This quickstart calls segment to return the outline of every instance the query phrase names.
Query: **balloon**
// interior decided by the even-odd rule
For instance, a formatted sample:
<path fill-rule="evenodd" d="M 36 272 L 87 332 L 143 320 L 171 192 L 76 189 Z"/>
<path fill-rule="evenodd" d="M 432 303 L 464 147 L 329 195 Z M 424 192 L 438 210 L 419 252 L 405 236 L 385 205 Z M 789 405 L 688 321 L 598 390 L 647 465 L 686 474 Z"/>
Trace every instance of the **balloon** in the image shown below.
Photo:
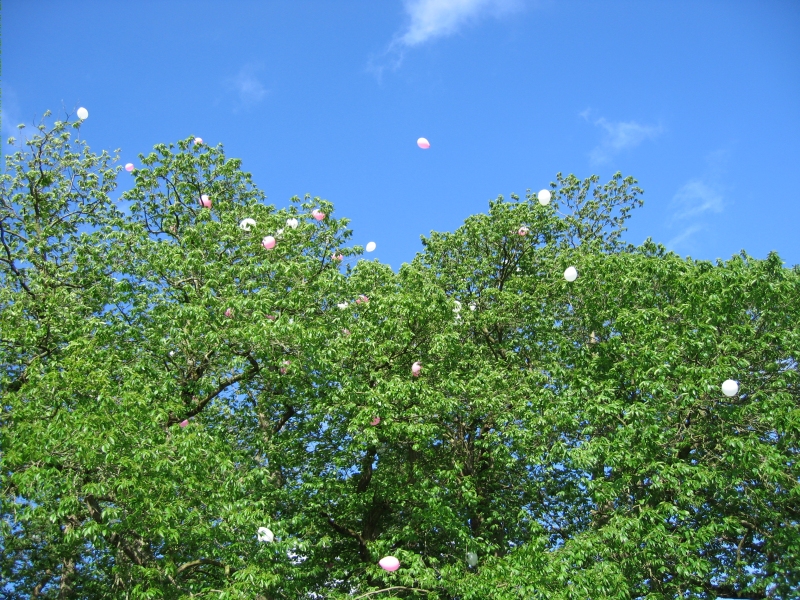
<path fill-rule="evenodd" d="M 125 166 L 126 171 L 131 172 L 134 170 L 134 165 L 131 163 L 127 163 Z"/>
<path fill-rule="evenodd" d="M 466 559 L 467 563 L 470 567 L 474 567 L 477 565 L 478 561 L 478 557 L 476 553 L 472 552 L 467 552 L 466 555 Z"/>
<path fill-rule="evenodd" d="M 205 208 L 211 208 L 212 204 L 212 203 L 208 196 L 204 194 L 205 195 L 201 195 L 200 202 L 201 206 Z"/>
<path fill-rule="evenodd" d="M 88 110 L 83 107 L 79 107 L 77 111 L 77 116 L 80 120 L 84 120 L 88 118 Z"/>
<path fill-rule="evenodd" d="M 369 302 L 369 298 L 365 295 L 360 295 L 356 300 L 356 304 L 367 303 Z"/>
<path fill-rule="evenodd" d="M 548 189 L 544 189 L 539 191 L 537 195 L 538 200 L 541 205 L 548 205 L 551 200 L 551 193 Z"/>
<path fill-rule="evenodd" d="M 738 393 L 739 389 L 739 384 L 733 380 L 729 379 L 724 381 L 722 385 L 722 391 L 725 396 L 729 397 L 733 397 Z"/>
<path fill-rule="evenodd" d="M 338 308 L 343 310 L 348 308 L 349 304 L 348 302 L 337 303 Z"/>
<path fill-rule="evenodd" d="M 232 318 L 233 314 L 233 312 L 231 308 L 228 308 L 225 312 L 225 316 L 229 318 Z"/>
<path fill-rule="evenodd" d="M 578 276 L 578 272 L 574 266 L 570 266 L 565 270 L 564 274 L 564 278 L 569 282 L 574 282 Z"/>
<path fill-rule="evenodd" d="M 186 428 L 184 427 L 188 426 L 188 420 L 185 420 L 181 422 L 180 421 L 179 426 L 182 428 Z"/>
<path fill-rule="evenodd" d="M 422 137 L 417 140 L 417 144 L 419 148 L 423 149 L 427 149 L 430 148 L 430 144 L 428 140 L 426 138 Z"/>
<path fill-rule="evenodd" d="M 274 541 L 274 536 L 273 532 L 269 529 L 265 527 L 259 527 L 257 531 L 257 537 L 259 542 L 265 542 L 270 543 Z"/>
<path fill-rule="evenodd" d="M 523 226 L 517 232 L 519 236 L 525 236 L 528 234 L 529 230 L 529 228 L 525 226 Z"/>
<path fill-rule="evenodd" d="M 311 212 L 314 219 L 318 221 L 325 219 L 326 215 L 325 213 L 316 209 Z"/>
<path fill-rule="evenodd" d="M 371 252 L 375 250 L 376 248 L 376 243 L 374 242 L 368 242 L 366 246 L 366 252 Z"/>
<path fill-rule="evenodd" d="M 287 225 L 293 229 L 296 229 L 298 226 L 298 220 L 295 218 L 289 218 L 291 219 L 287 219 Z"/>
<path fill-rule="evenodd" d="M 240 223 L 240 228 L 244 231 L 250 231 L 251 227 L 256 225 L 256 221 L 254 219 L 250 218 L 244 218 Z"/>
<path fill-rule="evenodd" d="M 469 306 L 469 307 L 471 311 L 475 311 L 477 307 L 475 303 L 471 303 Z"/>
<path fill-rule="evenodd" d="M 396 558 L 392 556 L 386 556 L 379 561 L 380 567 L 389 572 L 392 572 L 398 570 L 400 566 L 400 561 Z"/>
<path fill-rule="evenodd" d="M 373 426 L 377 426 L 380 422 L 381 421 L 380 417 L 376 417 L 371 421 L 371 425 Z"/>
<path fill-rule="evenodd" d="M 420 375 L 422 367 L 421 368 L 421 363 L 418 361 L 413 363 L 411 370 L 412 372 L 412 376 L 417 377 Z"/>
<path fill-rule="evenodd" d="M 275 247 L 276 243 L 276 239 L 272 236 L 267 236 L 263 238 L 262 243 L 265 249 L 271 249 Z"/>
<path fill-rule="evenodd" d="M 343 255 L 335 253 L 332 255 L 332 259 L 336 261 L 341 262 L 343 259 Z"/>
<path fill-rule="evenodd" d="M 203 142 L 202 138 L 198 137 L 194 138 L 194 144 L 197 145 L 201 145 Z"/>

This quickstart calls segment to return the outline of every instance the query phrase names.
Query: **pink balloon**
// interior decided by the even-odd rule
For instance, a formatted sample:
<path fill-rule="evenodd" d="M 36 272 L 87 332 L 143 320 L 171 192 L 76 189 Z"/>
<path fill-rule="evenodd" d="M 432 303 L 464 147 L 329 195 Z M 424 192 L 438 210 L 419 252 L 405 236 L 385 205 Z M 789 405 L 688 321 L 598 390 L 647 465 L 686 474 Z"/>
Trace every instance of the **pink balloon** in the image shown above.
<path fill-rule="evenodd" d="M 428 140 L 426 138 L 422 137 L 417 140 L 417 144 L 419 148 L 424 149 L 428 149 L 430 148 L 430 144 Z"/>
<path fill-rule="evenodd" d="M 179 424 L 181 428 L 186 428 L 184 427 L 188 426 L 188 420 L 185 420 L 179 423 Z"/>
<path fill-rule="evenodd" d="M 276 239 L 272 236 L 266 236 L 262 241 L 262 245 L 263 245 L 265 249 L 272 249 L 275 247 L 276 243 Z"/>
<path fill-rule="evenodd" d="M 131 163 L 129 163 L 125 165 L 125 167 L 126 171 L 131 172 L 134 170 L 134 165 Z"/>
<path fill-rule="evenodd" d="M 413 363 L 411 370 L 414 377 L 418 377 L 420 375 L 422 367 L 421 368 L 421 364 L 418 360 L 417 362 Z"/>
<path fill-rule="evenodd" d="M 275 321 L 276 319 L 277 318 L 273 315 L 267 315 L 266 318 L 271 321 Z"/>
<path fill-rule="evenodd" d="M 316 209 L 312 211 L 312 217 L 318 221 L 325 219 L 326 215 L 325 213 Z"/>
<path fill-rule="evenodd" d="M 225 312 L 225 316 L 229 318 L 232 318 L 233 314 L 233 312 L 231 308 L 228 308 Z"/>
<path fill-rule="evenodd" d="M 391 572 L 398 570 L 400 566 L 400 561 L 396 557 L 390 556 L 386 556 L 379 561 L 379 565 L 386 571 Z"/>
<path fill-rule="evenodd" d="M 520 228 L 517 233 L 521 236 L 525 236 L 528 234 L 529 230 L 529 228 L 524 226 Z"/>
<path fill-rule="evenodd" d="M 367 303 L 369 302 L 369 298 L 365 295 L 361 295 L 355 300 L 356 304 Z"/>
<path fill-rule="evenodd" d="M 376 417 L 371 421 L 371 425 L 373 426 L 377 426 L 381 421 L 380 417 Z"/>
<path fill-rule="evenodd" d="M 212 204 L 212 202 L 208 196 L 208 195 L 203 194 L 200 199 L 200 203 L 202 207 L 207 208 L 211 208 Z"/>
<path fill-rule="evenodd" d="M 340 262 L 343 260 L 343 255 L 335 253 L 332 256 L 333 260 Z"/>
<path fill-rule="evenodd" d="M 197 145 L 201 145 L 203 142 L 202 138 L 198 137 L 197 136 L 194 140 L 194 144 Z"/>

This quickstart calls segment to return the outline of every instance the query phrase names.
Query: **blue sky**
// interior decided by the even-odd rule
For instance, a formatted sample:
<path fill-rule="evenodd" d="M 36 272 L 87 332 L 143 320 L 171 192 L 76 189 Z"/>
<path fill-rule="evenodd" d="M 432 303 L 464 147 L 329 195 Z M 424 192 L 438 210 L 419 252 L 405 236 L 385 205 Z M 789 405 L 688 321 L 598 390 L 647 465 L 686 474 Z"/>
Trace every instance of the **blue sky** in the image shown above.
<path fill-rule="evenodd" d="M 800 263 L 800 200 L 794 182 L 800 172 L 800 2 L 775 0 L 749 1 L 410 0 L 160 1 L 5 0 L 2 17 L 2 138 L 51 109 L 59 117 L 84 105 L 90 112 L 81 134 L 94 150 L 121 148 L 121 163 L 134 162 L 155 145 L 197 135 L 212 144 L 223 143 L 228 156 L 239 158 L 274 205 L 285 206 L 291 196 L 307 193 L 333 201 L 338 215 L 351 218 L 355 243 L 377 242 L 377 251 L 364 255 L 398 267 L 420 250 L 419 235 L 457 228 L 469 214 L 486 211 L 489 198 L 545 188 L 559 172 L 608 179 L 616 170 L 639 179 L 646 205 L 634 213 L 626 239 L 637 244 L 650 237 L 678 253 L 704 259 L 728 258 L 742 249 L 759 258 L 776 249 L 788 266 Z M 432 142 L 429 151 L 415 146 L 422 135 Z M 130 186 L 130 175 L 121 173 L 119 192 Z"/>

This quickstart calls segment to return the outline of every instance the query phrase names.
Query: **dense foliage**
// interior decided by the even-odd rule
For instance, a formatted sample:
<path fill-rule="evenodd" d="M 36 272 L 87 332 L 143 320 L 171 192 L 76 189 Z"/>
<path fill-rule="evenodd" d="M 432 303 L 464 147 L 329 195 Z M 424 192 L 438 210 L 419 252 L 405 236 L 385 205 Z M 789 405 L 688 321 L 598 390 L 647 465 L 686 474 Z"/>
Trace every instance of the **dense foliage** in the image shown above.
<path fill-rule="evenodd" d="M 743 254 L 718 264 L 681 258 L 652 243 L 627 247 L 620 238 L 631 209 L 641 204 L 635 180 L 617 175 L 607 184 L 558 175 L 549 206 L 532 196 L 499 198 L 453 233 L 432 233 L 413 262 L 395 272 L 381 263 L 355 259 L 363 249 L 348 246 L 348 223 L 320 198 L 294 198 L 289 208 L 270 207 L 235 158 L 189 139 L 155 149 L 133 173 L 135 185 L 115 201 L 115 157 L 94 154 L 71 133 L 80 123 L 55 122 L 7 156 L 0 201 L 0 338 L 2 595 L 24 598 L 523 598 L 791 598 L 800 590 L 800 386 L 800 269 L 786 269 L 776 254 L 760 261 Z M 398 557 L 402 568 L 391 574 L 377 565 L 386 554 Z M 726 398 L 719 387 L 729 377 L 740 382 L 739 394 Z M 272 543 L 256 539 L 262 525 L 276 533 Z M 567 283 L 562 272 L 572 264 L 580 276 Z M 274 250 L 261 245 L 268 234 L 278 238 Z M 247 232 L 239 224 L 246 217 L 257 223 Z"/>

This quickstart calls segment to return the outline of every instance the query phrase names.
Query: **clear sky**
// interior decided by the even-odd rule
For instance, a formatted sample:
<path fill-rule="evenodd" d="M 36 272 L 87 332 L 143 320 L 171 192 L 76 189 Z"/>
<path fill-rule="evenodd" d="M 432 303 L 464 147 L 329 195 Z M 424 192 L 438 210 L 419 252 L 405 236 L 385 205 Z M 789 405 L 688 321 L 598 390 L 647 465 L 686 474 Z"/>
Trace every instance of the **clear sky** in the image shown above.
<path fill-rule="evenodd" d="M 626 239 L 637 244 L 649 236 L 680 254 L 705 259 L 728 258 L 742 249 L 759 258 L 776 249 L 789 267 L 800 262 L 800 3 L 796 0 L 645 1 L 517 0 L 190 0 L 93 1 L 5 0 L 2 5 L 2 132 L 5 139 L 49 109 L 61 118 L 83 105 L 90 113 L 80 132 L 94 151 L 120 149 L 122 165 L 158 144 L 198 135 L 211 144 L 223 143 L 228 157 L 238 157 L 273 205 L 286 206 L 290 197 L 307 193 L 334 201 L 337 216 L 351 217 L 355 244 L 377 243 L 377 251 L 364 255 L 398 267 L 421 249 L 420 234 L 456 229 L 468 215 L 487 211 L 489 198 L 545 188 L 559 172 L 585 177 L 597 173 L 604 181 L 617 171 L 636 177 L 644 191 L 645 207 L 634 213 Z M 119 193 L 132 184 L 129 174 L 121 173 Z M 416 147 L 419 136 L 431 140 L 429 151 Z"/>

